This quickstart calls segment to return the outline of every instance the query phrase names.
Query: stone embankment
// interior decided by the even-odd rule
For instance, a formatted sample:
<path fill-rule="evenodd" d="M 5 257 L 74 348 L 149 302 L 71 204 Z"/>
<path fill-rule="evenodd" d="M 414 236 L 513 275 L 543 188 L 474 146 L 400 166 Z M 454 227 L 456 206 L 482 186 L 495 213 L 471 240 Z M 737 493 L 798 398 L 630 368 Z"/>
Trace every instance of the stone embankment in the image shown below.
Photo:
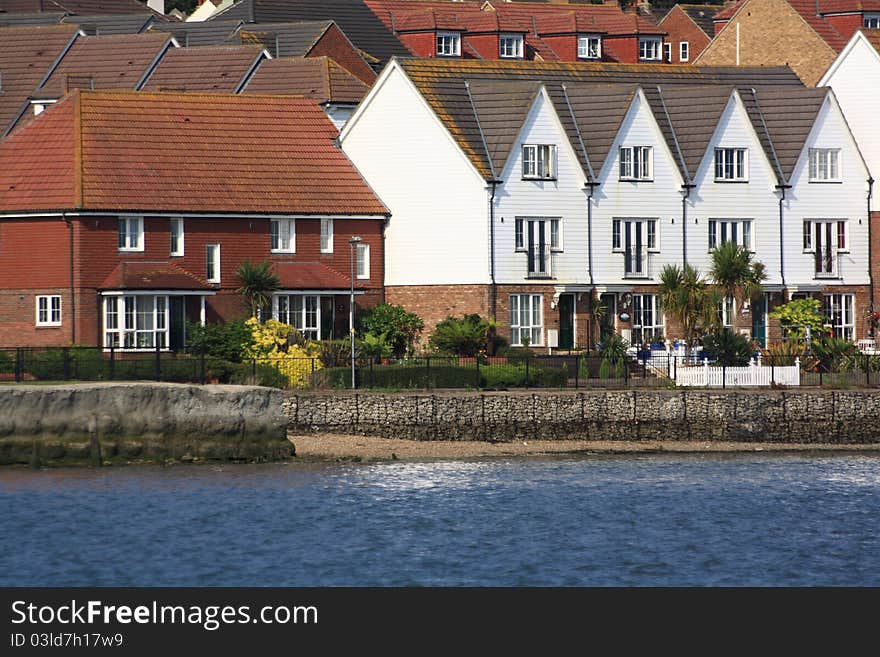
<path fill-rule="evenodd" d="M 0 387 L 0 464 L 29 463 L 33 465 L 120 462 L 166 462 L 170 460 L 277 460 L 293 456 L 293 447 L 286 436 L 287 420 L 282 411 L 282 392 L 274 389 L 248 386 L 191 385 L 140 383 L 100 383 L 45 386 L 27 385 Z"/>
<path fill-rule="evenodd" d="M 824 390 L 806 391 L 750 390 L 703 391 L 687 390 L 621 390 L 615 391 L 444 393 L 288 393 L 282 404 L 293 434 L 316 433 L 356 434 L 415 440 L 470 440 L 487 441 L 544 440 L 663 441 L 712 441 L 817 444 L 880 444 L 880 395 L 877 391 Z"/>

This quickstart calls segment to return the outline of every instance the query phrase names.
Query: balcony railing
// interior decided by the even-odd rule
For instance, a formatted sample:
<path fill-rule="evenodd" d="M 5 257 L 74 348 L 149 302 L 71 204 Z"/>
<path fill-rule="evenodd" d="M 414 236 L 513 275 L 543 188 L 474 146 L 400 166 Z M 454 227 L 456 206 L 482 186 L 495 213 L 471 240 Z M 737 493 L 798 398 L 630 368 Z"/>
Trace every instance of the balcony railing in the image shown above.
<path fill-rule="evenodd" d="M 543 248 L 537 247 L 527 250 L 527 278 L 553 278 L 552 255 L 551 250 L 548 246 Z"/>
<path fill-rule="evenodd" d="M 840 278 L 842 270 L 841 265 L 841 254 L 836 252 L 830 253 L 817 251 L 814 256 L 815 272 L 815 278 L 832 279 Z"/>
<path fill-rule="evenodd" d="M 631 279 L 648 279 L 652 278 L 653 260 L 653 254 L 649 253 L 645 248 L 627 250 L 623 252 L 624 262 L 624 278 Z"/>

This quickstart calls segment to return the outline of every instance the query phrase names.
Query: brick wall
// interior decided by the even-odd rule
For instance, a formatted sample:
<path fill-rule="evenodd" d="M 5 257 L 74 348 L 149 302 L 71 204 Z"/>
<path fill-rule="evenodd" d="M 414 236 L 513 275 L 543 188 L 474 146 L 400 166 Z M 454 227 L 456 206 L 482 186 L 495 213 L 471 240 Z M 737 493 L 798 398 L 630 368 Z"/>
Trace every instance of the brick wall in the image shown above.
<path fill-rule="evenodd" d="M 396 34 L 397 38 L 417 57 L 423 57 L 427 58 L 436 56 L 436 38 L 435 34 L 432 30 L 431 32 L 413 32 Z"/>
<path fill-rule="evenodd" d="M 870 227 L 869 231 L 870 239 L 870 251 L 872 258 L 870 264 L 870 268 L 872 279 L 874 283 L 874 294 L 873 303 L 875 309 L 880 310 L 880 211 L 870 213 Z"/>
<path fill-rule="evenodd" d="M 464 35 L 471 47 L 478 52 L 483 59 L 500 59 L 499 33 L 494 33 L 472 34 L 469 33 Z"/>
<path fill-rule="evenodd" d="M 639 63 L 639 44 L 638 37 L 633 36 L 617 37 L 605 36 L 603 39 L 603 60 L 608 61 L 614 61 L 622 63 Z M 608 53 L 604 52 L 607 46 Z"/>
<path fill-rule="evenodd" d="M 367 85 L 371 85 L 376 78 L 376 73 L 369 65 L 337 26 L 333 24 L 324 34 L 308 53 L 308 57 L 328 56 Z"/>
<path fill-rule="evenodd" d="M 736 64 L 736 25 L 740 24 L 740 64 L 744 66 L 767 65 L 776 66 L 789 65 L 807 86 L 814 86 L 835 59 L 837 53 L 807 25 L 801 16 L 784 0 L 750 0 L 749 5 L 740 11 L 704 50 L 697 63 L 701 65 L 718 65 L 727 66 Z"/>
<path fill-rule="evenodd" d="M 668 32 L 664 42 L 671 43 L 671 63 L 691 63 L 705 48 L 711 40 L 690 18 L 680 6 L 676 4 L 659 25 L 663 29 Z M 689 59 L 683 62 L 680 57 L 680 42 L 689 42 Z"/>
<path fill-rule="evenodd" d="M 438 323 L 449 316 L 460 317 L 465 314 L 476 313 L 485 318 L 489 318 L 490 286 L 486 285 L 429 285 L 425 286 L 389 286 L 385 288 L 386 303 L 403 306 L 407 311 L 417 314 L 424 322 L 425 326 L 422 336 L 422 344 L 426 343 Z"/>

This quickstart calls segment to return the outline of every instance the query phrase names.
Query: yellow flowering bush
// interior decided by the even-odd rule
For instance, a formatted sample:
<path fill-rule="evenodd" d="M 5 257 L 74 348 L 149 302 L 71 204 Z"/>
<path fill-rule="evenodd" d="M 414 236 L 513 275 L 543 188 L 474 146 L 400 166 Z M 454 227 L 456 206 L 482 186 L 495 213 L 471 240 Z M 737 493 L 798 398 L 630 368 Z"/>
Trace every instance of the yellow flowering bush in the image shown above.
<path fill-rule="evenodd" d="M 262 324 L 254 317 L 245 322 L 250 329 L 254 339 L 254 344 L 246 349 L 246 357 L 257 358 L 259 363 L 272 366 L 286 377 L 289 387 L 302 387 L 307 383 L 312 372 L 324 367 L 320 359 L 320 344 L 312 340 L 301 345 L 289 345 L 289 339 L 297 332 L 293 326 L 271 319 Z"/>

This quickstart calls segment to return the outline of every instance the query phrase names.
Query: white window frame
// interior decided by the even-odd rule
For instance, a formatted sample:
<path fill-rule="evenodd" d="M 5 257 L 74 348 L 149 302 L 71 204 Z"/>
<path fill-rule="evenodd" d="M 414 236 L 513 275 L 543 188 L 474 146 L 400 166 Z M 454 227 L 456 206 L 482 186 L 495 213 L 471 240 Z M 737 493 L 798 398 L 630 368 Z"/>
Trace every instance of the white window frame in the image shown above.
<path fill-rule="evenodd" d="M 522 144 L 522 178 L 532 180 L 556 180 L 556 145 L 552 144 Z"/>
<path fill-rule="evenodd" d="M 171 217 L 169 221 L 170 243 L 170 256 L 175 257 L 180 257 L 184 256 L 185 242 L 185 232 L 184 219 L 181 217 Z"/>
<path fill-rule="evenodd" d="M 719 317 L 722 327 L 732 329 L 736 306 L 736 300 L 732 297 L 727 296 L 721 298 L 719 302 Z"/>
<path fill-rule="evenodd" d="M 841 218 L 814 219 L 805 219 L 803 222 L 803 251 L 812 253 L 816 250 L 815 227 L 816 224 L 834 224 L 833 232 L 835 245 L 835 250 L 842 253 L 849 252 L 850 237 L 849 234 L 849 223 L 847 219 Z"/>
<path fill-rule="evenodd" d="M 683 41 L 679 43 L 679 58 L 680 62 L 685 62 L 689 61 L 689 42 Z"/>
<path fill-rule="evenodd" d="M 62 299 L 61 295 L 37 295 L 35 299 L 35 306 L 36 310 L 35 323 L 36 327 L 58 327 L 62 325 Z"/>
<path fill-rule="evenodd" d="M 543 346 L 543 294 L 510 294 L 509 299 L 510 321 L 510 342 L 512 346 L 522 346 L 523 332 L 528 330 L 529 346 L 536 347 Z M 523 319 L 528 320 L 523 323 Z"/>
<path fill-rule="evenodd" d="M 855 295 L 847 293 L 833 293 L 823 295 L 823 312 L 832 328 L 834 337 L 841 338 L 852 341 L 855 339 Z"/>
<path fill-rule="evenodd" d="M 640 234 L 647 252 L 660 252 L 660 239 L 659 222 L 658 218 L 624 217 L 612 219 L 612 252 L 619 253 L 625 252 L 625 241 L 624 236 L 627 230 L 626 224 L 631 224 L 630 235 Z"/>
<path fill-rule="evenodd" d="M 672 46 L 671 42 L 664 42 L 663 46 L 663 50 L 664 54 L 663 60 L 667 62 L 672 63 Z"/>
<path fill-rule="evenodd" d="M 880 13 L 864 13 L 863 16 L 863 27 L 871 29 L 880 29 Z"/>
<path fill-rule="evenodd" d="M 440 31 L 436 33 L 436 53 L 438 57 L 458 57 L 461 53 L 461 34 L 458 32 Z"/>
<path fill-rule="evenodd" d="M 578 38 L 578 51 L 577 55 L 579 59 L 585 59 L 592 60 L 601 59 L 602 55 L 602 39 L 600 35 L 580 35 Z"/>
<path fill-rule="evenodd" d="M 157 343 L 160 350 L 168 350 L 170 323 L 169 297 L 165 295 L 146 294 L 138 295 L 128 294 L 124 295 L 108 295 L 103 297 L 102 311 L 103 327 L 103 344 L 105 349 L 114 348 L 127 351 L 155 350 Z M 146 304 L 146 299 L 152 299 L 152 310 L 145 310 L 140 307 Z M 151 328 L 139 326 L 139 321 L 150 320 Z"/>
<path fill-rule="evenodd" d="M 296 219 L 270 219 L 270 253 L 296 253 Z M 287 243 L 285 246 L 285 239 Z"/>
<path fill-rule="evenodd" d="M 513 33 L 503 33 L 499 35 L 499 54 L 501 58 L 508 59 L 522 59 L 524 55 L 524 35 Z"/>
<path fill-rule="evenodd" d="M 749 174 L 749 157 L 748 148 L 736 147 L 715 147 L 713 164 L 714 166 L 714 178 L 715 182 L 747 182 Z"/>
<path fill-rule="evenodd" d="M 659 335 L 664 333 L 665 325 L 664 318 L 660 304 L 658 295 L 650 294 L 632 294 L 632 344 L 637 345 L 651 342 Z M 650 313 L 650 323 L 645 323 L 646 313 Z M 646 333 L 650 333 L 650 339 L 645 339 Z"/>
<path fill-rule="evenodd" d="M 272 317 L 278 321 L 293 326 L 309 340 L 322 340 L 321 331 L 322 322 L 321 313 L 321 297 L 317 295 L 293 294 L 278 293 L 272 296 Z"/>
<path fill-rule="evenodd" d="M 561 218 L 529 217 L 515 217 L 515 229 L 514 250 L 517 252 L 523 252 L 527 251 L 526 240 L 526 226 L 527 222 L 532 221 L 540 222 L 546 225 L 541 229 L 545 230 L 545 242 L 549 244 L 550 251 L 555 252 L 563 252 L 563 228 Z"/>
<path fill-rule="evenodd" d="M 334 227 L 332 218 L 322 218 L 320 221 L 320 253 L 333 253 L 334 247 Z"/>
<path fill-rule="evenodd" d="M 841 182 L 840 161 L 841 148 L 810 148 L 808 152 L 808 170 L 809 182 Z"/>
<path fill-rule="evenodd" d="M 619 180 L 624 181 L 653 182 L 653 146 L 626 146 L 619 149 Z"/>
<path fill-rule="evenodd" d="M 751 252 L 755 252 L 754 240 L 753 219 L 733 219 L 711 218 L 708 221 L 708 248 L 709 252 L 727 242 L 733 242 Z"/>
<path fill-rule="evenodd" d="M 221 245 L 218 243 L 206 244 L 206 282 L 218 284 L 221 282 Z"/>
<path fill-rule="evenodd" d="M 118 219 L 118 238 L 117 245 L 120 252 L 144 252 L 144 222 L 142 216 L 120 216 Z"/>
<path fill-rule="evenodd" d="M 356 279 L 370 279 L 370 244 L 358 243 L 356 246 Z"/>
<path fill-rule="evenodd" d="M 661 37 L 639 37 L 639 60 L 644 61 L 660 61 L 661 59 L 662 47 L 661 46 L 663 42 Z"/>

